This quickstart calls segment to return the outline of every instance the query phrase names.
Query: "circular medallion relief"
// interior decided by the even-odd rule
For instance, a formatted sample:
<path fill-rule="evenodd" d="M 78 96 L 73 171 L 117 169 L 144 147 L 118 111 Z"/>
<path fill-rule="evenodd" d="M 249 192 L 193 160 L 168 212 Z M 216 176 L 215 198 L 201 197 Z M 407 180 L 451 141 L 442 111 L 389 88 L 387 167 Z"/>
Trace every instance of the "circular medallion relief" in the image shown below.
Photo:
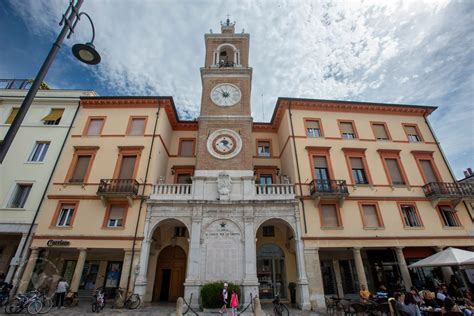
<path fill-rule="evenodd" d="M 207 148 L 210 154 L 215 157 L 219 159 L 229 159 L 235 157 L 241 151 L 242 147 L 242 141 L 239 134 L 233 130 L 227 129 L 221 129 L 213 132 L 209 137 L 207 143 Z"/>
<path fill-rule="evenodd" d="M 240 101 L 241 97 L 241 92 L 239 88 L 232 84 L 224 83 L 215 86 L 212 90 L 210 95 L 211 99 L 216 105 L 221 106 L 232 106 L 236 104 Z"/>

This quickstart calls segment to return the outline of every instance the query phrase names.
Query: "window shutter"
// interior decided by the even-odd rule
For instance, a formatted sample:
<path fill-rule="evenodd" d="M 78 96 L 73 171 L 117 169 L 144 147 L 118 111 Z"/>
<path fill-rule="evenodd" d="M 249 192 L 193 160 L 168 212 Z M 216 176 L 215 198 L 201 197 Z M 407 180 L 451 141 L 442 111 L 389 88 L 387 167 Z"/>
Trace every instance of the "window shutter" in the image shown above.
<path fill-rule="evenodd" d="M 52 109 L 50 113 L 41 120 L 46 121 L 55 121 L 61 118 L 63 114 L 64 110 L 65 109 Z"/>
<path fill-rule="evenodd" d="M 181 141 L 180 155 L 183 156 L 193 156 L 194 154 L 194 150 L 193 152 L 194 146 L 194 141 L 191 140 Z"/>
<path fill-rule="evenodd" d="M 19 108 L 12 108 L 12 110 L 10 114 L 5 122 L 5 124 L 12 124 L 13 121 L 17 114 L 19 110 Z"/>
<path fill-rule="evenodd" d="M 376 140 L 377 139 L 389 139 L 384 125 L 382 124 L 374 124 L 373 127 L 374 132 Z"/>
<path fill-rule="evenodd" d="M 428 183 L 434 182 L 438 182 L 438 180 L 435 174 L 430 161 L 428 160 L 420 160 L 421 167 L 427 182 Z"/>
<path fill-rule="evenodd" d="M 335 205 L 322 205 L 323 221 L 323 226 L 328 227 L 338 227 L 339 225 L 336 208 Z"/>
<path fill-rule="evenodd" d="M 354 132 L 353 128 L 352 123 L 348 122 L 343 122 L 340 124 L 342 133 L 345 133 L 354 134 Z"/>
<path fill-rule="evenodd" d="M 350 158 L 351 168 L 354 169 L 364 169 L 362 158 Z"/>
<path fill-rule="evenodd" d="M 109 217 L 109 221 L 111 219 L 119 220 L 123 220 L 124 212 L 125 210 L 125 206 L 123 205 L 112 205 L 111 208 Z"/>
<path fill-rule="evenodd" d="M 410 135 L 418 135 L 415 127 L 413 126 L 404 126 L 405 132 Z"/>
<path fill-rule="evenodd" d="M 132 118 L 131 127 L 129 133 L 129 135 L 143 135 L 144 133 L 145 123 L 145 119 L 141 118 L 134 118 L 133 120 Z"/>
<path fill-rule="evenodd" d="M 70 181 L 73 182 L 81 182 L 84 180 L 89 164 L 91 157 L 92 156 L 78 156 L 77 161 L 74 172 Z"/>
<path fill-rule="evenodd" d="M 136 156 L 123 156 L 122 159 L 120 172 L 119 177 L 119 179 L 132 179 L 133 177 L 134 167 L 135 169 Z"/>
<path fill-rule="evenodd" d="M 306 124 L 307 124 L 307 128 L 312 128 L 319 129 L 320 127 L 319 121 L 314 120 L 314 122 L 312 119 L 311 121 L 307 121 Z"/>
<path fill-rule="evenodd" d="M 376 208 L 374 205 L 363 205 L 363 209 L 366 227 L 379 227 L 380 225 Z"/>
<path fill-rule="evenodd" d="M 100 135 L 101 130 L 103 123 L 103 119 L 91 119 L 90 121 L 88 130 L 87 135 Z"/>
<path fill-rule="evenodd" d="M 388 167 L 390 175 L 392 182 L 392 184 L 405 184 L 405 183 L 402 177 L 397 160 L 395 159 L 386 159 L 387 169 Z"/>
<path fill-rule="evenodd" d="M 328 168 L 327 165 L 326 157 L 322 156 L 314 156 L 313 159 L 314 163 L 314 167 L 317 168 Z"/>

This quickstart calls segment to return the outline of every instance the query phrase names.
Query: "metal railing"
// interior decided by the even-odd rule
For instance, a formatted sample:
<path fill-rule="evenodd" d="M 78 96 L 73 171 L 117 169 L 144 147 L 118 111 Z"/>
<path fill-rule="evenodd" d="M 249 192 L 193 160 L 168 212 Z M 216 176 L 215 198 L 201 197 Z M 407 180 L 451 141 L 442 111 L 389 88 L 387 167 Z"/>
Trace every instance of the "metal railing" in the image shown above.
<path fill-rule="evenodd" d="M 348 194 L 348 188 L 345 180 L 329 180 L 315 179 L 310 182 L 309 186 L 311 195 L 316 194 L 324 195 L 325 194 Z"/>
<path fill-rule="evenodd" d="M 235 63 L 234 62 L 222 61 L 218 63 L 219 68 L 221 68 L 234 67 L 235 65 Z"/>
<path fill-rule="evenodd" d="M 164 195 L 191 195 L 192 189 L 192 184 L 158 184 L 153 186 L 153 194 Z"/>
<path fill-rule="evenodd" d="M 134 195 L 138 195 L 139 183 L 134 179 L 101 179 L 97 193 L 100 195 L 115 194 Z"/>
<path fill-rule="evenodd" d="M 435 182 L 431 182 L 423 186 L 423 190 L 426 197 L 444 196 L 461 197 L 474 196 L 474 185 L 470 183 L 457 183 Z"/>
<path fill-rule="evenodd" d="M 294 195 L 295 193 L 294 185 L 292 184 L 256 184 L 256 194 L 259 195 Z"/>

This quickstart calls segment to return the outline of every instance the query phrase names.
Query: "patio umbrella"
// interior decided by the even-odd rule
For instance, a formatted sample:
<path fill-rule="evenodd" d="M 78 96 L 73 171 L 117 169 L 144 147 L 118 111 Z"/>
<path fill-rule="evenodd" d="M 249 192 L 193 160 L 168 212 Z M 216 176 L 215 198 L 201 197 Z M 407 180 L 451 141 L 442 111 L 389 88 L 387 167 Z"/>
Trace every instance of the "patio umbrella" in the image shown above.
<path fill-rule="evenodd" d="M 450 266 L 454 266 L 467 265 L 474 264 L 474 252 L 462 250 L 456 248 L 450 247 L 446 249 L 433 255 L 419 261 L 413 264 L 409 265 L 409 268 L 427 267 Z"/>

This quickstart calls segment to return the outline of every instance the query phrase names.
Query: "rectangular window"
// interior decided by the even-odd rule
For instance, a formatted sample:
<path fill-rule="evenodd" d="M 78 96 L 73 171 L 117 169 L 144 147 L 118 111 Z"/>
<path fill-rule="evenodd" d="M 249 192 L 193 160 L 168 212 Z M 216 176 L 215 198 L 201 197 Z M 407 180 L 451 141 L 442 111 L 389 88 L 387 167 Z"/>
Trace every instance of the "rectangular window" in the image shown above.
<path fill-rule="evenodd" d="M 332 204 L 322 204 L 321 207 L 322 217 L 321 215 L 322 221 L 322 227 L 340 227 L 341 225 L 338 214 L 338 211 L 336 205 Z"/>
<path fill-rule="evenodd" d="M 366 228 L 378 228 L 382 227 L 381 219 L 379 218 L 379 214 L 377 208 L 377 206 L 373 204 L 369 204 L 365 205 L 362 205 L 363 214 L 364 218 L 364 224 Z"/>
<path fill-rule="evenodd" d="M 447 206 L 439 206 L 439 210 L 443 225 L 446 227 L 459 227 L 461 226 L 455 210 Z"/>
<path fill-rule="evenodd" d="M 356 157 L 351 157 L 350 160 L 352 172 L 352 174 L 355 184 L 368 184 L 368 182 L 364 168 L 363 162 L 362 158 Z"/>
<path fill-rule="evenodd" d="M 75 205 L 73 204 L 62 204 L 61 207 L 57 221 L 56 226 L 61 227 L 70 227 L 74 213 L 75 209 Z"/>
<path fill-rule="evenodd" d="M 28 159 L 28 161 L 33 162 L 42 162 L 44 159 L 49 147 L 50 142 L 36 142 L 35 146 L 33 150 Z"/>
<path fill-rule="evenodd" d="M 5 122 L 5 124 L 12 124 L 12 123 L 16 116 L 19 110 L 20 109 L 15 107 L 13 108 L 12 109 L 12 110 L 10 114 Z"/>
<path fill-rule="evenodd" d="M 136 160 L 137 156 L 133 155 L 134 156 L 123 156 L 122 158 L 120 170 L 118 177 L 120 179 L 133 179 L 134 172 Z"/>
<path fill-rule="evenodd" d="M 78 183 L 83 183 L 92 157 L 91 155 L 78 155 L 77 158 L 76 164 L 70 180 L 69 181 L 69 182 Z"/>
<path fill-rule="evenodd" d="M 381 124 L 375 123 L 373 124 L 372 125 L 373 129 L 375 138 L 378 140 L 382 140 L 384 141 L 389 140 L 389 137 L 384 124 Z"/>
<path fill-rule="evenodd" d="M 261 176 L 260 174 L 260 184 L 265 185 L 271 185 L 273 183 L 273 179 L 272 175 L 266 175 L 262 174 Z"/>
<path fill-rule="evenodd" d="M 192 183 L 191 174 L 187 173 L 177 174 L 177 183 L 180 184 L 190 184 Z"/>
<path fill-rule="evenodd" d="M 181 140 L 180 142 L 179 155 L 182 156 L 190 157 L 194 156 L 194 140 Z"/>
<path fill-rule="evenodd" d="M 422 227 L 422 224 L 415 207 L 414 205 L 400 205 L 400 207 L 405 227 Z"/>
<path fill-rule="evenodd" d="M 103 127 L 104 121 L 104 119 L 102 118 L 91 118 L 88 125 L 87 134 L 89 136 L 95 136 L 100 135 Z"/>
<path fill-rule="evenodd" d="M 399 164 L 397 159 L 385 159 L 385 162 L 387 166 L 387 168 L 389 172 L 391 183 L 394 185 L 403 185 L 405 184 L 405 180 L 403 179 Z"/>
<path fill-rule="evenodd" d="M 29 194 L 31 190 L 32 186 L 32 184 L 17 184 L 15 188 L 11 199 L 8 205 L 9 208 L 24 208 L 25 205 Z"/>
<path fill-rule="evenodd" d="M 174 237 L 185 237 L 186 231 L 186 227 L 182 226 L 178 226 L 174 228 L 175 232 Z"/>
<path fill-rule="evenodd" d="M 354 128 L 352 122 L 340 122 L 340 126 L 342 137 L 342 138 L 347 139 L 355 139 L 356 137 L 356 133 L 355 135 Z"/>
<path fill-rule="evenodd" d="M 268 141 L 258 141 L 258 153 L 257 153 L 259 157 L 269 157 L 271 156 L 270 149 L 270 142 Z"/>
<path fill-rule="evenodd" d="M 126 206 L 124 205 L 118 204 L 116 205 L 112 205 L 110 206 L 109 217 L 107 223 L 107 227 L 123 227 L 124 218 L 125 210 Z"/>
<path fill-rule="evenodd" d="M 263 226 L 262 228 L 263 236 L 266 237 L 274 237 L 275 235 L 275 233 L 274 226 Z"/>
<path fill-rule="evenodd" d="M 430 160 L 421 160 L 419 161 L 427 183 L 438 182 L 439 182 L 438 179 L 435 174 L 432 164 Z"/>
<path fill-rule="evenodd" d="M 322 135 L 321 131 L 320 122 L 319 120 L 310 120 L 306 121 L 306 126 L 307 136 L 310 137 L 321 137 Z"/>
<path fill-rule="evenodd" d="M 127 134 L 130 135 L 135 135 L 135 136 L 139 135 L 143 135 L 145 130 L 146 119 L 144 118 L 132 118 L 130 124 L 129 129 Z"/>
<path fill-rule="evenodd" d="M 409 125 L 405 125 L 403 126 L 409 142 L 420 142 L 422 141 L 421 137 L 418 133 L 416 126 Z"/>
<path fill-rule="evenodd" d="M 50 113 L 42 119 L 44 125 L 59 125 L 61 119 L 64 111 L 64 109 L 52 109 Z"/>

